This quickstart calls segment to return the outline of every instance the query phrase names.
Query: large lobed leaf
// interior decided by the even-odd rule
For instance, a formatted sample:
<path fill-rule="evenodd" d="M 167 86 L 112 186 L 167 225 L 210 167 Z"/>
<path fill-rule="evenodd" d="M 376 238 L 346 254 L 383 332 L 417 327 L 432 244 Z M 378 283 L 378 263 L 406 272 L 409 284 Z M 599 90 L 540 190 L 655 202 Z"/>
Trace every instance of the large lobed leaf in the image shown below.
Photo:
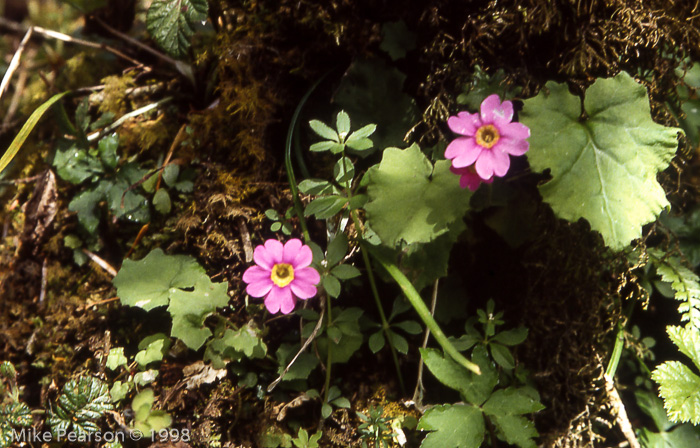
<path fill-rule="evenodd" d="M 632 240 L 641 236 L 641 226 L 654 220 L 665 207 L 669 206 L 663 189 L 656 180 L 657 173 L 666 168 L 676 151 L 679 128 L 665 127 L 652 121 L 646 89 L 624 72 L 613 78 L 597 80 L 586 92 L 583 105 L 587 116 L 582 119 L 580 99 L 569 93 L 566 85 L 551 82 L 535 97 L 524 101 L 524 107 L 519 120 L 531 129 L 529 160 L 533 171 L 551 170 L 552 180 L 539 187 L 543 198 L 559 217 L 572 221 L 585 218 L 593 229 L 601 233 L 607 245 L 616 250 L 624 248 Z"/>
<path fill-rule="evenodd" d="M 479 448 L 484 440 L 485 426 L 483 415 L 480 409 L 470 405 L 457 404 L 436 406 L 428 410 L 420 420 L 417 429 L 431 431 L 425 438 L 419 447 L 423 448 Z"/>
<path fill-rule="evenodd" d="M 381 163 L 368 172 L 369 179 L 368 190 L 369 201 L 365 206 L 370 226 L 378 235 L 384 244 L 391 247 L 399 246 L 403 241 L 407 244 L 429 242 L 449 231 L 449 226 L 462 218 L 469 206 L 470 191 L 459 188 L 459 178 L 449 171 L 450 161 L 437 161 L 434 167 L 416 144 L 406 149 L 388 148 L 384 151 Z"/>

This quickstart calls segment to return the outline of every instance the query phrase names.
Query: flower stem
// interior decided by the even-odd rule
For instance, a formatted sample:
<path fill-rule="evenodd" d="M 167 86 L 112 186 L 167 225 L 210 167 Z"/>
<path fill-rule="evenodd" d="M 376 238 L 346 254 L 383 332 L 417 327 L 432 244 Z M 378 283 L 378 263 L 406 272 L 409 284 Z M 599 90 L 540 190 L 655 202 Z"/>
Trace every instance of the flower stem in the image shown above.
<path fill-rule="evenodd" d="M 391 351 L 396 370 L 399 383 L 402 392 L 405 396 L 405 387 L 396 350 L 389 335 L 389 328 L 390 326 L 385 316 L 382 306 L 372 268 L 370 259 L 367 252 L 364 247 L 367 244 L 361 243 L 363 260 L 366 268 L 371 290 L 377 306 L 382 324 L 382 329 Z"/>
<path fill-rule="evenodd" d="M 323 403 L 326 404 L 328 401 L 328 397 L 329 393 L 331 376 L 332 356 L 332 341 L 330 337 L 328 337 L 327 350 L 327 358 L 325 375 Z M 326 294 L 326 302 L 327 312 L 326 310 L 327 317 L 326 332 L 327 334 L 327 329 L 331 326 L 332 322 L 331 299 L 329 294 Z"/>
<path fill-rule="evenodd" d="M 385 261 L 374 253 L 371 253 L 374 257 L 384 268 L 398 284 L 418 314 L 445 352 L 449 355 L 458 363 L 477 374 L 481 374 L 479 366 L 465 358 L 452 344 L 445 335 L 429 311 L 420 295 L 408 279 L 399 269 L 395 264 Z"/>

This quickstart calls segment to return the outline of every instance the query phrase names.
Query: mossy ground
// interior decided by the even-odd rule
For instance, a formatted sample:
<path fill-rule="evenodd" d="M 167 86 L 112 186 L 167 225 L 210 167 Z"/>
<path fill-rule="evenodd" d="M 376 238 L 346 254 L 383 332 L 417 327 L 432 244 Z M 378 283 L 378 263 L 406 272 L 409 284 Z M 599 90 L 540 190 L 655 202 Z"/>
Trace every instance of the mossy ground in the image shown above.
<path fill-rule="evenodd" d="M 194 85 L 146 54 L 136 53 L 156 69 L 132 69 L 98 51 L 45 42 L 53 50 L 34 60 L 43 76 L 30 76 L 19 109 L 25 116 L 55 91 L 101 85 L 101 101 L 92 103 L 95 116 L 108 111 L 118 116 L 171 94 L 175 99 L 156 115 L 137 117 L 120 128 L 123 156 L 155 161 L 165 156 L 183 124 L 191 131 L 173 150 L 173 159 L 197 169 L 194 193 L 175 203 L 172 214 L 156 217 L 138 242 L 139 225 L 105 220 L 100 227 L 101 257 L 116 268 L 134 242 L 137 257 L 158 246 L 196 256 L 214 279 L 230 281 L 232 310 L 224 311 L 233 321 L 247 322 L 241 278 L 251 244 L 271 235 L 262 213 L 269 207 L 283 212 L 292 203 L 283 173 L 283 144 L 292 113 L 309 86 L 330 71 L 328 84 L 334 84 L 353 58 L 377 53 L 383 23 L 401 18 L 417 35 L 417 45 L 398 66 L 408 75 L 405 91 L 416 99 L 424 115 L 409 138 L 429 145 L 446 134 L 445 119 L 458 109 L 454 99 L 477 65 L 490 73 L 502 68 L 508 85 L 522 87 L 522 97 L 534 94 L 548 80 L 566 81 L 578 93 L 595 80 L 624 70 L 646 78 L 656 121 L 675 124 L 668 105 L 677 102 L 674 71 L 687 56 L 700 61 L 696 43 L 700 37 L 700 16 L 690 2 L 616 0 L 607 2 L 558 0 L 459 1 L 409 2 L 277 0 L 261 1 L 213 0 L 209 14 L 216 32 L 194 43 Z M 545 206 L 538 207 L 533 218 L 538 237 L 513 250 L 482 223 L 489 212 L 475 214 L 471 236 L 451 259 L 451 275 L 464 277 L 473 297 L 493 298 L 513 324 L 527 325 L 531 335 L 516 357 L 531 372 L 547 409 L 535 418 L 544 444 L 557 447 L 612 446 L 619 436 L 614 429 L 601 429 L 600 422 L 614 419 L 606 409 L 602 375 L 624 301 L 642 297 L 628 261 L 610 255 L 584 223 L 569 224 L 554 218 Z M 0 358 L 17 364 L 25 400 L 36 409 L 56 396 L 58 387 L 76 373 L 103 375 L 101 357 L 112 345 L 135 347 L 145 326 L 151 325 L 144 314 L 121 308 L 114 298 L 110 275 L 93 264 L 74 266 L 72 252 L 62 244 L 63 237 L 76 231 L 77 222 L 66 206 L 76 188 L 59 181 L 56 219 L 35 252 L 19 250 L 25 219 L 22 207 L 32 195 L 33 183 L 4 186 L 0 253 Z M 181 386 L 182 368 L 202 355 L 180 349 L 178 357 L 162 363 L 156 388 L 162 407 L 174 416 L 174 425 L 194 429 L 193 446 L 255 446 L 276 431 L 286 431 L 276 418 L 285 402 L 282 394 L 263 398 L 229 380 L 188 391 Z M 378 404 L 393 415 L 406 411 L 388 360 L 363 352 L 343 374 L 354 405 L 363 410 Z M 12 171 L 12 178 L 25 178 L 46 170 L 56 123 L 48 118 L 35 132 Z M 686 144 L 673 169 L 664 175 L 665 187 L 679 207 L 698 202 L 689 161 L 693 151 Z M 341 410 L 326 424 L 323 446 L 356 446 L 358 418 Z M 74 14 L 71 27 L 55 18 L 64 11 L 54 2 L 30 2 L 32 8 L 49 8 L 43 23 L 35 11 L 30 19 L 45 27 L 61 27 L 65 33 L 80 26 L 82 18 Z M 288 412 L 308 427 L 316 425 L 318 410 L 306 402 Z M 271 322 L 268 336 L 274 344 L 276 331 L 290 331 L 294 323 Z M 402 362 L 409 380 L 415 379 L 416 352 Z M 533 182 L 524 193 L 537 202 L 537 193 Z M 274 367 L 260 379 L 273 379 Z M 133 89 L 156 87 L 139 95 Z M 469 313 L 484 304 L 469 303 Z M 66 105 L 70 114 L 78 103 Z"/>

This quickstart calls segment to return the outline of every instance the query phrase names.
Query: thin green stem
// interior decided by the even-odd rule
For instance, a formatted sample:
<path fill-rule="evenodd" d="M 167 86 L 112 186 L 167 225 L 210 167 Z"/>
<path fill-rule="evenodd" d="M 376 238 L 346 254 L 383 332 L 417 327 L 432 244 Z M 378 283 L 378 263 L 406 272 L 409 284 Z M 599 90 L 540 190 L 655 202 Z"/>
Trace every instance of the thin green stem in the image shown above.
<path fill-rule="evenodd" d="M 370 252 L 374 257 L 399 285 L 413 307 L 428 328 L 429 328 L 435 339 L 447 354 L 449 355 L 458 363 L 477 374 L 481 374 L 479 366 L 465 358 L 452 344 L 443 332 L 428 310 L 420 295 L 408 279 L 399 269 L 395 264 L 385 261 L 379 256 L 373 253 L 370 248 Z M 369 249 L 368 244 L 365 248 Z"/>
<path fill-rule="evenodd" d="M 389 335 L 389 324 L 384 313 L 375 280 L 369 256 L 364 247 L 367 244 L 361 243 L 363 260 L 366 268 L 371 290 L 379 313 L 382 324 L 382 329 L 390 349 L 395 366 L 400 387 L 403 394 L 405 395 L 405 387 L 396 350 Z M 356 226 L 358 225 L 358 220 L 353 212 L 352 216 Z"/>
<path fill-rule="evenodd" d="M 323 402 L 324 404 L 328 402 L 328 397 L 329 393 L 331 376 L 332 358 L 332 346 L 330 337 L 329 336 L 327 346 L 327 357 L 325 377 L 324 388 L 324 395 Z M 332 317 L 331 302 L 330 295 L 326 293 L 326 297 L 327 303 L 326 305 L 327 309 L 327 321 L 326 330 L 332 325 Z"/>
<path fill-rule="evenodd" d="M 616 372 L 622 352 L 624 348 L 624 335 L 623 337 L 624 326 L 620 323 L 617 324 L 616 339 L 612 354 L 605 372 L 605 374 L 611 378 L 613 378 Z M 628 322 L 634 307 L 635 302 L 630 301 L 624 313 L 624 319 Z"/>

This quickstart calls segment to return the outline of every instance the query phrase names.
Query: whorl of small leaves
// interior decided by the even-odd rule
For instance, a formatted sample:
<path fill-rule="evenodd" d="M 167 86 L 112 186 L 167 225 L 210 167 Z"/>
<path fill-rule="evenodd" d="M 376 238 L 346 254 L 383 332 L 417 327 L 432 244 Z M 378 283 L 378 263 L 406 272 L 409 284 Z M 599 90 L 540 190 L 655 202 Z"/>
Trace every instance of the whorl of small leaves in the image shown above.
<path fill-rule="evenodd" d="M 663 255 L 659 252 L 650 252 L 652 262 L 656 267 L 657 271 L 661 276 L 663 281 L 670 283 L 672 288 L 675 292 L 675 298 L 680 301 L 679 310 L 682 322 L 687 322 L 687 325 L 700 330 L 700 278 L 692 271 L 683 265 L 678 257 L 673 257 L 662 259 Z"/>
<path fill-rule="evenodd" d="M 194 24 L 207 20 L 208 4 L 206 0 L 154 0 L 148 10 L 146 21 L 148 32 L 162 49 L 175 58 L 184 58 L 191 45 L 191 38 L 194 33 Z"/>
<path fill-rule="evenodd" d="M 92 377 L 82 377 L 70 381 L 65 385 L 57 404 L 51 412 L 47 422 L 55 435 L 69 432 L 71 427 L 78 438 L 85 438 L 99 430 L 96 421 L 102 417 L 105 411 L 113 409 L 107 384 L 99 379 Z"/>

